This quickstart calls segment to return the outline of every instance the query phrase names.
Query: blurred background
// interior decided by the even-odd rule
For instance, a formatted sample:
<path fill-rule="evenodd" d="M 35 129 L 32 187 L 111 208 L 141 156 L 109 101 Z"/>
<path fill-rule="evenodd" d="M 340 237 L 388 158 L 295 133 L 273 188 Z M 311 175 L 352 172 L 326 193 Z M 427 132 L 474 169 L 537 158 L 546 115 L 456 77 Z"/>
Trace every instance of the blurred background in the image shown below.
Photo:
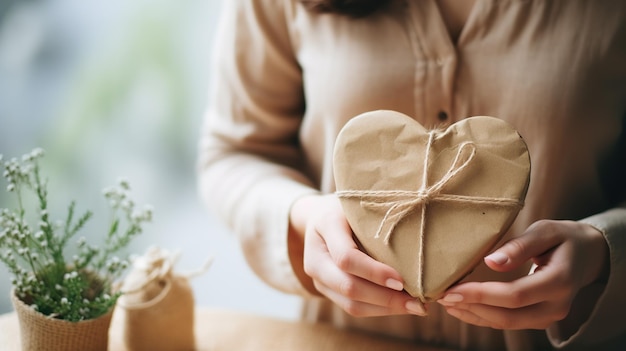
<path fill-rule="evenodd" d="M 206 106 L 212 42 L 222 0 L 118 0 L 96 1 L 72 0 L 0 0 L 0 152 L 5 158 L 20 157 L 38 146 L 47 151 L 42 163 L 44 175 L 49 179 L 50 207 L 54 218 L 64 218 L 67 204 L 76 199 L 78 213 L 91 209 L 95 214 L 82 233 L 91 244 L 103 237 L 108 227 L 109 211 L 101 190 L 123 177 L 131 183 L 133 197 L 138 204 L 151 204 L 154 208 L 154 220 L 132 244 L 129 252 L 141 254 L 151 245 L 182 253 L 176 271 L 185 272 L 200 268 L 210 256 L 215 258 L 208 272 L 192 280 L 197 306 L 237 310 L 295 320 L 299 312 L 299 299 L 273 290 L 263 284 L 246 265 L 235 239 L 221 223 L 205 210 L 196 191 L 195 161 L 199 126 Z M 5 267 L 0 266 L 0 314 L 13 310 L 9 299 L 10 279 Z M 14 207 L 15 200 L 5 191 L 6 183 L 0 178 L 0 208 Z"/>

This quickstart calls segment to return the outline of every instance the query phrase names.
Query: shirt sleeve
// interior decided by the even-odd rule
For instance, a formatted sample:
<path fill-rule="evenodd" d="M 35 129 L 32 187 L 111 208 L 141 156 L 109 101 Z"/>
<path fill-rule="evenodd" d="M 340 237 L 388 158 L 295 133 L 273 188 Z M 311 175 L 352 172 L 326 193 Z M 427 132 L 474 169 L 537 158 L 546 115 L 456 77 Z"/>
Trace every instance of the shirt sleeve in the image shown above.
<path fill-rule="evenodd" d="M 307 291 L 298 280 L 290 262 L 287 241 L 289 209 L 297 197 L 316 192 L 310 180 L 301 171 L 303 160 L 298 141 L 298 136 L 304 105 L 301 71 L 292 49 L 287 19 L 293 9 L 291 1 L 277 0 L 230 0 L 223 3 L 214 52 L 210 104 L 205 115 L 199 148 L 198 179 L 201 195 L 208 208 L 225 222 L 237 236 L 249 265 L 260 278 L 270 285 L 284 292 L 306 295 Z"/>
<path fill-rule="evenodd" d="M 626 299 L 624 298 L 626 290 L 626 231 L 626 203 L 624 205 L 584 219 L 580 222 L 590 224 L 602 232 L 608 244 L 610 259 L 610 273 L 606 282 L 592 284 L 584 289 L 581 294 L 572 305 L 572 310 L 567 318 L 551 326 L 547 331 L 548 337 L 554 346 L 563 349 L 578 348 L 588 345 L 605 345 L 608 349 L 615 345 L 623 345 L 626 341 L 626 326 L 623 322 L 626 311 Z M 591 306 L 591 314 L 581 323 L 575 320 L 578 314 L 576 310 L 580 306 L 589 305 L 589 301 L 596 301 L 594 306 Z M 566 332 L 563 330 L 572 330 L 570 326 L 563 327 L 568 324 L 574 325 L 573 332 Z"/>
<path fill-rule="evenodd" d="M 608 196 L 619 205 L 600 213 L 585 218 L 579 221 L 588 224 L 599 230 L 606 240 L 609 251 L 609 277 L 583 288 L 573 302 L 569 315 L 563 320 L 552 325 L 547 331 L 548 338 L 554 346 L 560 349 L 573 349 L 588 348 L 592 345 L 604 349 L 622 349 L 626 342 L 626 325 L 623 321 L 626 314 L 626 251 L 626 185 L 624 181 L 626 174 L 626 114 L 622 118 L 622 134 L 619 140 L 615 145 L 615 152 L 610 173 L 612 180 L 607 183 L 607 188 L 612 192 Z"/>

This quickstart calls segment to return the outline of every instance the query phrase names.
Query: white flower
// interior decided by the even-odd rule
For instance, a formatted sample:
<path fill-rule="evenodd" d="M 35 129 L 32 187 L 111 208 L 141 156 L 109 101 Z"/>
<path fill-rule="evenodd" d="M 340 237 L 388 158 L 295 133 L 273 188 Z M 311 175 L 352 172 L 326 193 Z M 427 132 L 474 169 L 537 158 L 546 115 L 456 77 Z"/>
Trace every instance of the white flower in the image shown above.
<path fill-rule="evenodd" d="M 124 199 L 121 204 L 122 208 L 129 210 L 133 208 L 134 207 L 134 203 L 133 201 L 129 199 Z"/>
<path fill-rule="evenodd" d="M 153 211 L 154 211 L 152 206 L 150 205 L 146 205 L 144 208 L 144 217 L 147 221 L 151 221 L 153 216 Z"/>
<path fill-rule="evenodd" d="M 12 183 L 11 183 L 6 187 L 8 188 L 6 188 L 8 192 L 11 192 L 15 190 L 15 185 Z"/>
<path fill-rule="evenodd" d="M 102 192 L 105 197 L 109 197 L 113 195 L 115 192 L 115 190 L 111 187 L 107 187 L 103 189 Z"/>
<path fill-rule="evenodd" d="M 35 148 L 35 149 L 31 151 L 31 156 L 34 158 L 40 157 L 44 155 L 44 150 L 41 148 Z"/>
<path fill-rule="evenodd" d="M 66 297 L 62 297 L 64 298 L 61 298 L 60 303 L 65 305 L 69 304 L 69 302 L 67 298 Z"/>
<path fill-rule="evenodd" d="M 130 190 L 130 185 L 127 179 L 125 178 L 119 178 L 118 181 L 118 183 L 122 189 L 126 190 Z"/>
<path fill-rule="evenodd" d="M 72 272 L 64 274 L 64 280 L 68 280 L 73 279 L 79 276 L 77 271 L 72 271 Z"/>
<path fill-rule="evenodd" d="M 21 175 L 26 176 L 30 173 L 33 168 L 31 165 L 26 165 L 22 167 L 20 171 Z"/>
<path fill-rule="evenodd" d="M 84 247 L 86 243 L 86 238 L 84 237 L 80 237 L 77 241 L 77 246 L 80 248 Z"/>

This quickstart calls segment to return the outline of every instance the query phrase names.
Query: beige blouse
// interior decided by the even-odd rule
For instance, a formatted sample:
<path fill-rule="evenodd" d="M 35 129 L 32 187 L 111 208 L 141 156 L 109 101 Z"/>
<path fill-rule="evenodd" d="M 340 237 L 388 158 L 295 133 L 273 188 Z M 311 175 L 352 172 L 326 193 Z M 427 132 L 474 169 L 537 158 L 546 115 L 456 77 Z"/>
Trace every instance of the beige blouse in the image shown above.
<path fill-rule="evenodd" d="M 584 349 L 592 344 L 601 349 L 626 345 L 626 107 L 626 1 L 568 0 L 477 0 L 456 44 L 450 39 L 435 0 L 392 1 L 391 5 L 365 18 L 353 19 L 345 16 L 310 13 L 296 0 L 229 0 L 225 2 L 218 33 L 211 96 L 200 145 L 199 184 L 208 207 L 224 219 L 239 238 L 249 264 L 264 281 L 282 291 L 299 294 L 305 298 L 304 318 L 433 344 L 480 350 L 524 350 L 558 348 Z M 335 137 L 347 120 L 363 112 L 380 109 L 396 110 L 411 116 L 427 127 L 446 125 L 472 115 L 498 116 L 515 126 L 529 146 L 532 163 L 531 181 L 525 205 L 507 237 L 517 235 L 538 219 L 580 219 L 603 231 L 610 249 L 611 274 L 606 285 L 589 287 L 574 304 L 572 315 L 544 331 L 502 331 L 468 325 L 446 314 L 437 304 L 429 306 L 429 317 L 407 316 L 352 318 L 327 300 L 310 296 L 293 271 L 287 249 L 288 213 L 293 201 L 304 194 L 335 191 L 331 158 Z M 511 275 L 495 273 L 481 266 L 468 279 L 512 279 Z M 576 320 L 574 311 L 592 310 Z"/>

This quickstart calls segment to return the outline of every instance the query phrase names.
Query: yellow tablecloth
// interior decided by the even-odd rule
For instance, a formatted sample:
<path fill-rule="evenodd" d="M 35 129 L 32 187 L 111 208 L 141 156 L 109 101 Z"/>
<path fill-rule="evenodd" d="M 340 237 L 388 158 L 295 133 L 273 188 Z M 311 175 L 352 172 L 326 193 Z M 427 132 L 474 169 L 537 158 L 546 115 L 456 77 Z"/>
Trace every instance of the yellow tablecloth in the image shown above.
<path fill-rule="evenodd" d="M 196 336 L 197 350 L 226 351 L 376 351 L 443 351 L 443 349 L 417 346 L 405 343 L 392 339 L 367 335 L 355 332 L 337 329 L 329 325 L 289 321 L 238 312 L 205 308 L 197 308 L 196 313 L 195 330 Z M 20 351 L 19 328 L 16 313 L 0 314 L 0 351 Z M 126 351 L 121 342 L 121 328 L 115 327 L 121 324 L 115 322 L 114 315 L 110 335 L 110 351 Z"/>

